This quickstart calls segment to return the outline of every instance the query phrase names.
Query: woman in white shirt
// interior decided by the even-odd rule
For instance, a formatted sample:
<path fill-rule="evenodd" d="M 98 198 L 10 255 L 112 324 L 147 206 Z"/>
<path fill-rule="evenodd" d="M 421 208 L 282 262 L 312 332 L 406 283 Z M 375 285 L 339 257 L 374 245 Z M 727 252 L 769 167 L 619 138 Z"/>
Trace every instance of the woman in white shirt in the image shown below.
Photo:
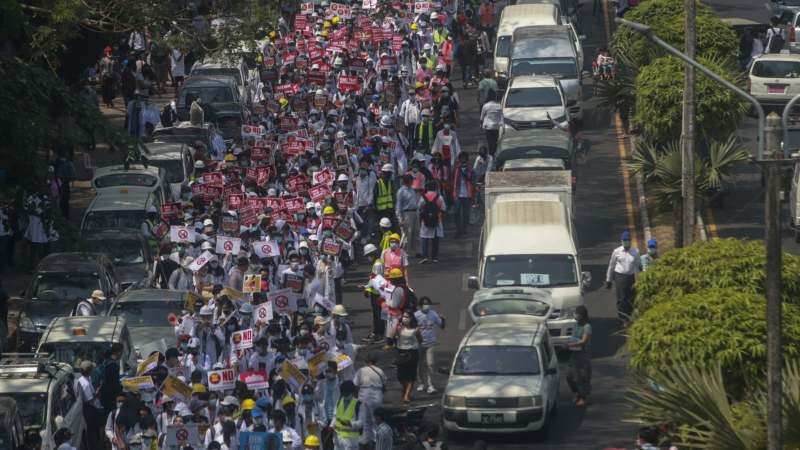
<path fill-rule="evenodd" d="M 493 91 L 489 91 L 487 95 L 487 100 L 482 107 L 480 116 L 481 126 L 485 133 L 489 152 L 493 157 L 496 150 L 500 127 L 503 121 L 502 111 L 502 107 L 497 100 L 497 93 Z"/>

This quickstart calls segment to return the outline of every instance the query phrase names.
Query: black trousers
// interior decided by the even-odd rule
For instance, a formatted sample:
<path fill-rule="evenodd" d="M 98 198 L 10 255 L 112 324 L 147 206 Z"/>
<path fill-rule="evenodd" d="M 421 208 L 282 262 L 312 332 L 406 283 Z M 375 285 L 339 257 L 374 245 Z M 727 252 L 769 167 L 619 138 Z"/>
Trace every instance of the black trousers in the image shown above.
<path fill-rule="evenodd" d="M 616 295 L 616 303 L 618 314 L 621 318 L 627 320 L 632 313 L 634 301 L 634 289 L 635 276 L 626 274 L 614 273 L 614 283 Z"/>
<path fill-rule="evenodd" d="M 385 329 L 386 323 L 381 317 L 381 308 L 378 301 L 380 297 L 379 295 L 369 294 L 370 302 L 372 313 L 373 328 L 373 332 L 376 336 L 383 337 L 385 334 Z"/>
<path fill-rule="evenodd" d="M 487 142 L 487 149 L 489 154 L 493 156 L 496 151 L 499 133 L 499 129 L 492 130 L 486 129 L 488 130 L 484 130 Z"/>

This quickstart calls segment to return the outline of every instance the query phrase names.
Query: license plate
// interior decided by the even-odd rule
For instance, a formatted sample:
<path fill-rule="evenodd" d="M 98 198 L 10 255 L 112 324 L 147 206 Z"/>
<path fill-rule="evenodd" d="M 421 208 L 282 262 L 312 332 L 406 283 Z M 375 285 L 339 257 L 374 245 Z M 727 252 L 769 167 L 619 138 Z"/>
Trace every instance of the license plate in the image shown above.
<path fill-rule="evenodd" d="M 486 425 L 496 425 L 504 423 L 504 418 L 502 413 L 497 414 L 481 414 L 481 424 Z"/>
<path fill-rule="evenodd" d="M 783 94 L 785 90 L 785 86 L 779 85 L 768 85 L 768 93 Z"/>

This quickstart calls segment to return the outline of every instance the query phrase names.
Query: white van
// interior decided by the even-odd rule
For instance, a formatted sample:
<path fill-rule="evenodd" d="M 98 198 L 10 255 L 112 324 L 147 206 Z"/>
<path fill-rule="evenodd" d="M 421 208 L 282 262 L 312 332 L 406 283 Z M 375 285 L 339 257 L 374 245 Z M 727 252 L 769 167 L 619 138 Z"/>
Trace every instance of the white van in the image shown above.
<path fill-rule="evenodd" d="M 167 175 L 165 170 L 159 167 L 147 166 L 140 164 L 127 165 L 123 164 L 97 168 L 92 179 L 92 186 L 98 195 L 110 192 L 118 192 L 125 194 L 128 190 L 153 192 L 161 203 L 169 202 L 172 197 L 170 187 L 167 181 Z"/>
<path fill-rule="evenodd" d="M 562 23 L 558 6 L 548 4 L 507 5 L 502 11 L 497 32 L 494 53 L 494 65 L 495 77 L 501 82 L 500 77 L 507 77 L 509 59 L 511 55 L 513 34 L 516 29 L 523 27 L 546 25 L 558 25 Z"/>
<path fill-rule="evenodd" d="M 581 270 L 569 207 L 558 194 L 544 193 L 511 193 L 498 196 L 491 207 L 486 222 L 489 226 L 482 237 L 478 277 L 470 281 L 471 288 L 492 288 L 532 287 L 549 290 L 552 306 L 547 322 L 554 345 L 565 345 L 574 333 L 576 325 L 574 315 L 576 307 L 584 304 L 583 291 L 591 282 L 590 274 Z"/>

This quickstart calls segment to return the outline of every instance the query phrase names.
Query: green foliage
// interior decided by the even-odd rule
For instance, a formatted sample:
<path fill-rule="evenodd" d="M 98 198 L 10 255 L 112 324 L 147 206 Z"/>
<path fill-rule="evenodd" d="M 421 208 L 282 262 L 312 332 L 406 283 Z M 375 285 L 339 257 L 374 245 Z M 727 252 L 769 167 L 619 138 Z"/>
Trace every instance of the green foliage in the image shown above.
<path fill-rule="evenodd" d="M 720 239 L 703 242 L 696 242 L 692 246 L 673 250 L 662 255 L 650 269 L 639 276 L 636 283 L 636 315 L 643 315 L 650 309 L 661 304 L 667 304 L 677 298 L 709 288 L 725 289 L 730 288 L 746 294 L 764 295 L 766 253 L 762 241 L 733 239 Z M 782 293 L 784 302 L 800 305 L 800 257 L 784 253 L 783 258 Z"/>
<path fill-rule="evenodd" d="M 683 0 L 646 0 L 625 14 L 626 19 L 651 26 L 654 33 L 668 44 L 680 49 L 684 47 L 684 15 Z M 697 52 L 698 56 L 724 55 L 733 63 L 737 50 L 738 40 L 733 29 L 718 18 L 708 6 L 698 2 L 696 18 L 697 42 Z M 638 66 L 642 67 L 665 55 L 664 50 L 648 41 L 642 36 L 628 27 L 619 26 L 611 39 L 611 48 L 614 55 L 625 54 Z"/>
<path fill-rule="evenodd" d="M 682 62 L 676 58 L 668 56 L 657 59 L 641 69 L 636 79 L 636 109 L 635 122 L 641 124 L 648 139 L 663 142 L 680 137 L 681 128 L 684 66 Z M 696 133 L 700 139 L 724 138 L 735 130 L 747 107 L 744 101 L 733 92 L 701 74 L 697 74 L 695 83 L 696 103 Z M 702 57 L 698 59 L 713 71 L 733 82 L 737 82 L 741 74 L 718 59 Z"/>
<path fill-rule="evenodd" d="M 596 95 L 601 99 L 603 103 L 618 111 L 625 121 L 634 111 L 636 99 L 635 83 L 638 72 L 638 68 L 632 60 L 623 53 L 616 56 L 616 66 L 617 72 L 614 78 L 607 80 L 597 80 Z"/>
<path fill-rule="evenodd" d="M 754 385 L 746 398 L 739 400 L 733 399 L 725 384 L 722 369 L 717 365 L 706 368 L 697 368 L 689 364 L 681 364 L 655 375 L 652 380 L 658 386 L 648 385 L 637 386 L 633 389 L 629 398 L 635 409 L 632 419 L 646 427 L 667 428 L 667 440 L 683 449 L 726 450 L 761 450 L 766 448 L 766 395 L 761 385 Z M 782 408 L 784 449 L 796 449 L 800 444 L 800 361 L 788 360 L 783 372 Z"/>
<path fill-rule="evenodd" d="M 730 393 L 738 397 L 764 379 L 766 364 L 766 302 L 764 296 L 733 287 L 728 288 L 708 287 L 689 294 L 677 296 L 668 301 L 657 304 L 638 317 L 629 330 L 628 348 L 631 355 L 630 366 L 652 376 L 677 365 L 689 362 L 699 367 L 712 367 L 717 364 L 721 366 Z M 783 304 L 783 349 L 785 358 L 800 358 L 800 306 L 793 304 Z"/>

